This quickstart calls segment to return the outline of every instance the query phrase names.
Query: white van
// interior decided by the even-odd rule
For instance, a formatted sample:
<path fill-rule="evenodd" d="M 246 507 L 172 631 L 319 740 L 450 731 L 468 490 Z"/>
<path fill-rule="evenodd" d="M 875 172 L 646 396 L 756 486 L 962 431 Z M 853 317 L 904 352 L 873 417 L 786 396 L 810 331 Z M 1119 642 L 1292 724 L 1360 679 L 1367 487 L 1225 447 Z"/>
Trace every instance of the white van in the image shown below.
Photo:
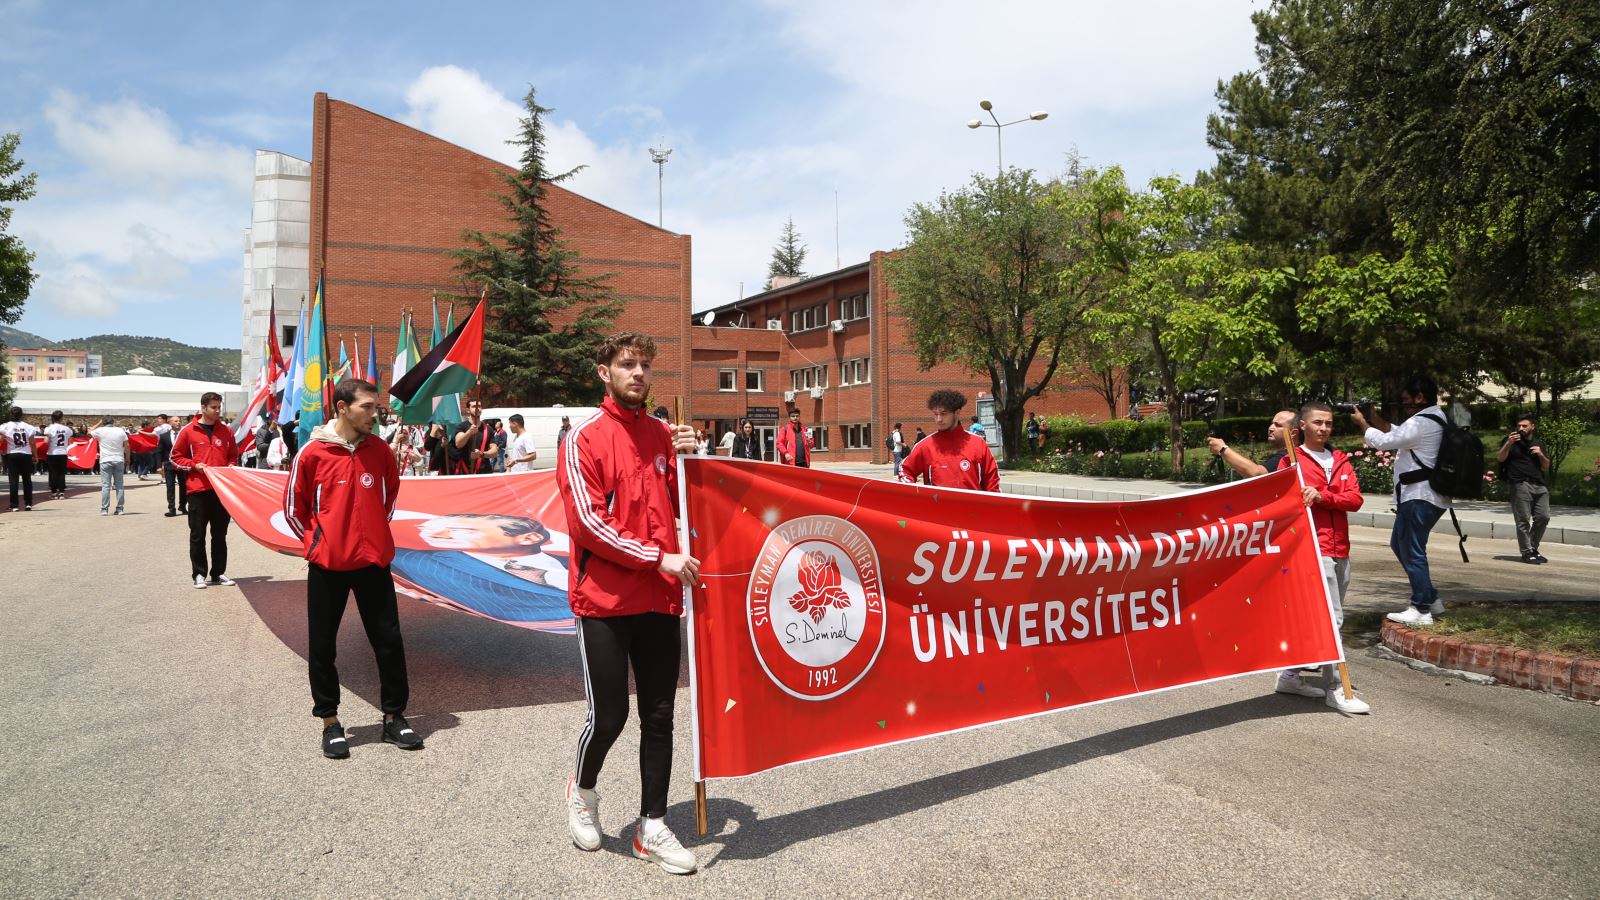
<path fill-rule="evenodd" d="M 513 437 L 510 431 L 509 416 L 520 413 L 524 420 L 524 427 L 533 437 L 538 457 L 532 462 L 535 469 L 554 469 L 556 462 L 556 442 L 564 416 L 575 427 L 600 410 L 596 407 L 549 407 L 527 408 L 502 407 L 483 409 L 482 416 L 483 420 L 498 419 L 506 432 L 508 448 Z"/>

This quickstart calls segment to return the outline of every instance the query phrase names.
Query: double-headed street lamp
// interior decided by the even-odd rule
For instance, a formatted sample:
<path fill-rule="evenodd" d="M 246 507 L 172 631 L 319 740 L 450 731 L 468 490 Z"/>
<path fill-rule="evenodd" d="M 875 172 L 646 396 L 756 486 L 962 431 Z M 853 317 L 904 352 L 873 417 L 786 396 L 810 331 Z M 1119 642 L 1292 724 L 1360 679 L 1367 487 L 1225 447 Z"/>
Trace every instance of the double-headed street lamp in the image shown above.
<path fill-rule="evenodd" d="M 984 127 L 995 128 L 997 137 L 997 174 L 1003 174 L 1003 156 L 1002 129 L 1006 127 L 1028 121 L 1041 121 L 1048 117 L 1048 113 L 1042 110 L 1034 112 L 1027 117 L 1006 123 L 1001 123 L 993 111 L 993 106 L 990 100 L 982 99 L 979 103 L 981 109 L 988 113 L 993 121 L 993 124 L 982 122 L 978 119 L 970 120 L 966 125 L 971 129 L 978 129 Z"/>

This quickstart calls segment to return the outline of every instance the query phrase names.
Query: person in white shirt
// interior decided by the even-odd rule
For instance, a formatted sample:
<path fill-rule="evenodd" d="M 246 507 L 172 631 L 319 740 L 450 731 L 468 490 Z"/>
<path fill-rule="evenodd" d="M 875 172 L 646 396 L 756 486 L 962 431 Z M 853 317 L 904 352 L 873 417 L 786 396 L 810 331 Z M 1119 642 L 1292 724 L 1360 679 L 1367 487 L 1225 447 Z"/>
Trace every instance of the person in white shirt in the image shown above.
<path fill-rule="evenodd" d="M 90 433 L 99 443 L 99 463 L 101 478 L 101 516 L 109 515 L 111 493 L 114 487 L 116 495 L 115 515 L 122 515 L 124 510 L 124 483 L 129 457 L 129 442 L 127 432 L 116 425 L 113 419 L 107 419 Z"/>
<path fill-rule="evenodd" d="M 513 414 L 507 419 L 512 436 L 507 449 L 507 472 L 528 472 L 534 470 L 533 462 L 538 458 L 532 434 L 525 429 L 523 415 Z"/>
<path fill-rule="evenodd" d="M 1388 619 L 1405 624 L 1432 625 L 1434 616 L 1445 611 L 1430 575 L 1426 546 L 1431 529 L 1451 506 L 1451 500 L 1437 493 L 1427 481 L 1425 471 L 1435 465 L 1447 423 L 1444 412 L 1437 408 L 1437 386 L 1434 380 L 1423 375 L 1410 378 L 1401 390 L 1401 410 L 1409 417 L 1395 427 L 1374 412 L 1370 424 L 1360 410 L 1350 414 L 1357 427 L 1363 429 L 1366 445 L 1375 449 L 1393 451 L 1397 509 L 1390 546 L 1407 575 L 1411 592 L 1409 608 L 1387 615 Z"/>
<path fill-rule="evenodd" d="M 51 423 L 43 429 L 47 445 L 47 460 L 49 483 L 52 499 L 65 499 L 65 494 L 68 453 L 73 432 L 71 428 L 63 423 L 64 414 L 62 410 L 54 410 L 51 415 Z"/>
<path fill-rule="evenodd" d="M 40 433 L 37 428 L 23 419 L 23 409 L 13 406 L 10 411 L 10 420 L 0 427 L 0 442 L 3 446 L 5 465 L 8 477 L 10 494 L 10 511 L 14 512 L 20 509 L 31 511 L 33 498 L 32 477 L 34 471 L 33 438 Z M 19 480 L 24 494 L 24 503 L 19 506 Z"/>
<path fill-rule="evenodd" d="M 895 478 L 899 479 L 901 463 L 909 453 L 903 437 L 901 423 L 896 422 L 891 433 L 891 452 Z"/>

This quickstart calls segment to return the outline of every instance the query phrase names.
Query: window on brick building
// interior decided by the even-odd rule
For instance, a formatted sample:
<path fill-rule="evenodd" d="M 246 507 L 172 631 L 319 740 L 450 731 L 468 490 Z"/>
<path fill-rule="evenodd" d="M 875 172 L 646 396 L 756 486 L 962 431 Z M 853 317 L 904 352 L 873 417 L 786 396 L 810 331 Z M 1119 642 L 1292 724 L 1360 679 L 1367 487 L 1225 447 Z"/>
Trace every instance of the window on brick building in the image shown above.
<path fill-rule="evenodd" d="M 864 292 L 843 298 L 839 301 L 840 313 L 839 318 L 845 322 L 868 318 L 868 294 Z"/>
<path fill-rule="evenodd" d="M 840 365 L 841 376 L 840 381 L 841 386 L 846 386 L 870 382 L 870 364 L 868 358 L 858 358 L 843 361 Z"/>
<path fill-rule="evenodd" d="M 737 371 L 734 369 L 721 369 L 718 373 L 718 388 L 719 392 L 732 392 L 736 390 L 736 379 Z"/>
<path fill-rule="evenodd" d="M 791 371 L 791 377 L 792 389 L 796 391 L 808 390 L 814 387 L 828 387 L 828 368 L 824 366 L 811 366 Z"/>
<path fill-rule="evenodd" d="M 824 327 L 829 324 L 828 315 L 828 303 L 824 303 L 791 312 L 791 332 L 799 332 Z"/>
<path fill-rule="evenodd" d="M 829 431 L 828 427 L 818 425 L 811 428 L 812 435 L 814 446 L 814 451 L 825 451 L 829 450 Z"/>
<path fill-rule="evenodd" d="M 846 449 L 871 449 L 871 426 L 868 422 L 858 424 L 849 424 L 841 426 L 845 442 Z"/>
<path fill-rule="evenodd" d="M 748 392 L 760 392 L 764 391 L 764 370 L 752 369 L 748 369 L 745 373 L 745 390 Z"/>

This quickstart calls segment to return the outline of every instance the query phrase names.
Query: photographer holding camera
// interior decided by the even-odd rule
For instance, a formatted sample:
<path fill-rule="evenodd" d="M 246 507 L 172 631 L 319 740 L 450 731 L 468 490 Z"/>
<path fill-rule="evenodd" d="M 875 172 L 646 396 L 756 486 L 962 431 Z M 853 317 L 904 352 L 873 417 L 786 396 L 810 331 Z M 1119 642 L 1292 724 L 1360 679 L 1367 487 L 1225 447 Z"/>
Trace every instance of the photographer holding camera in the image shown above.
<path fill-rule="evenodd" d="M 1402 386 L 1400 407 L 1405 418 L 1395 427 L 1374 411 L 1358 409 L 1350 414 L 1370 448 L 1395 452 L 1393 468 L 1397 510 L 1391 537 L 1391 548 L 1407 575 L 1410 586 L 1410 605 L 1404 611 L 1387 614 L 1390 620 L 1410 625 L 1432 625 L 1433 615 L 1445 612 L 1431 579 L 1426 547 L 1431 529 L 1451 506 L 1451 500 L 1437 492 L 1427 479 L 1436 464 L 1447 424 L 1442 411 L 1437 409 L 1438 390 L 1435 380 L 1425 376 L 1413 376 Z"/>
<path fill-rule="evenodd" d="M 1277 469 L 1280 461 L 1287 455 L 1287 448 L 1291 443 L 1287 436 L 1293 430 L 1297 417 L 1297 411 L 1285 408 L 1274 415 L 1267 429 L 1267 444 L 1275 450 L 1263 463 L 1258 463 L 1229 447 L 1225 440 L 1219 437 L 1209 437 L 1207 443 L 1210 451 L 1244 477 L 1256 477 Z"/>
<path fill-rule="evenodd" d="M 1531 564 L 1542 564 L 1549 561 L 1539 552 L 1539 545 L 1549 520 L 1549 492 L 1545 476 L 1552 462 L 1544 451 L 1542 442 L 1534 436 L 1536 422 L 1530 413 L 1517 415 L 1515 430 L 1511 431 L 1497 452 L 1502 477 L 1509 483 L 1512 508 L 1522 561 Z"/>

